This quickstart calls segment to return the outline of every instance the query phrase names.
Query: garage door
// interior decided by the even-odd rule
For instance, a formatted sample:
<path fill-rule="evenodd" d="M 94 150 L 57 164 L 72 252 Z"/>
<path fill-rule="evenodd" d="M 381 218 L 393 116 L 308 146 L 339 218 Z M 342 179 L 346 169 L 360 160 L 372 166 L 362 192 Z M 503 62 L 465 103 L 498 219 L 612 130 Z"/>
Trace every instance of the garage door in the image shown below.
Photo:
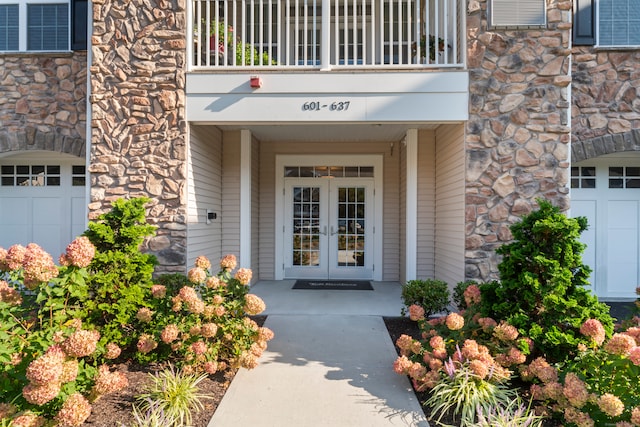
<path fill-rule="evenodd" d="M 86 211 L 85 190 L 86 186 L 85 167 L 81 159 L 52 153 L 39 157 L 32 155 L 14 156 L 0 159 L 0 247 L 6 248 L 17 243 L 25 245 L 33 241 L 43 247 L 57 261 L 58 257 L 72 240 L 86 229 Z"/>
<path fill-rule="evenodd" d="M 621 157 L 608 157 L 591 160 L 574 165 L 571 170 L 571 216 L 587 216 L 590 228 L 583 234 L 582 239 L 587 246 L 583 261 L 593 269 L 591 282 L 596 294 L 603 299 L 636 298 L 635 291 L 640 282 L 639 246 L 640 242 L 640 162 L 637 157 Z"/>

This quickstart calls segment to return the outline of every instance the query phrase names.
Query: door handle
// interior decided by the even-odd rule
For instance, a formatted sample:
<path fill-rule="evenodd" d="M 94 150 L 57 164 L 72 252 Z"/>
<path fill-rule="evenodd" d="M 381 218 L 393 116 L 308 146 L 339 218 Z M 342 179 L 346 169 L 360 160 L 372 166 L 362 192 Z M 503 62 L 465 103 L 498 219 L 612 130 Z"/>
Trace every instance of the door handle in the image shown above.
<path fill-rule="evenodd" d="M 338 233 L 339 232 L 334 230 L 334 226 L 331 226 L 331 234 L 332 236 Z"/>
<path fill-rule="evenodd" d="M 326 224 L 323 228 L 323 231 L 321 231 L 318 233 L 326 236 L 327 234 L 327 227 Z"/>

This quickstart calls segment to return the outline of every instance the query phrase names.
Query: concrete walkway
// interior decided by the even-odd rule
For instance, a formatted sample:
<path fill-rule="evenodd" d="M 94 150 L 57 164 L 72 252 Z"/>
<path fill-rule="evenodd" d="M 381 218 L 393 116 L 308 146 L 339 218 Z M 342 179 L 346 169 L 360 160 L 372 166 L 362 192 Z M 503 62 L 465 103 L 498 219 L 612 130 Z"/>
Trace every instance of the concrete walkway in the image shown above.
<path fill-rule="evenodd" d="M 374 282 L 374 291 L 339 290 L 335 291 L 309 290 L 292 290 L 293 281 L 259 282 L 251 291 L 262 297 L 267 305 L 267 320 L 265 324 L 276 334 L 256 369 L 249 371 L 242 369 L 237 373 L 208 427 L 321 427 L 374 427 L 405 426 L 428 427 L 423 413 L 407 379 L 394 373 L 392 367 L 396 353 L 381 316 L 398 316 L 401 308 L 400 287 L 397 283 Z"/>

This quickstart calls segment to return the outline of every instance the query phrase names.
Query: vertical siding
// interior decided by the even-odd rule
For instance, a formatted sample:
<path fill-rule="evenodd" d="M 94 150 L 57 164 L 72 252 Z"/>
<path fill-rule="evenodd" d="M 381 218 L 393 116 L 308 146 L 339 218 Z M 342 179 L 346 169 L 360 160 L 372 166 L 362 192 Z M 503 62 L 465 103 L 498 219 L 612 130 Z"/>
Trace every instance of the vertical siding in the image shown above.
<path fill-rule="evenodd" d="M 435 277 L 445 281 L 452 287 L 458 282 L 464 280 L 464 248 L 465 244 L 464 229 L 464 183 L 465 165 L 464 146 L 463 142 L 464 134 L 463 125 L 443 125 L 436 130 L 435 137 L 436 144 L 435 153 L 436 170 L 435 181 L 435 221 Z"/>
<path fill-rule="evenodd" d="M 241 147 L 240 140 L 240 131 L 223 132 L 222 162 L 224 169 L 222 179 L 222 195 L 223 199 L 222 210 L 222 248 L 223 254 L 233 254 L 239 257 L 240 245 L 240 151 Z"/>
<path fill-rule="evenodd" d="M 251 216 L 251 257 L 252 263 L 251 267 L 255 278 L 260 277 L 259 262 L 259 247 L 260 213 L 260 187 L 259 189 L 260 178 L 259 174 L 260 168 L 260 145 L 258 141 L 252 138 L 251 147 Z"/>
<path fill-rule="evenodd" d="M 418 145 L 418 211 L 417 274 L 417 278 L 435 278 L 435 248 L 434 244 L 435 238 L 435 131 L 420 131 Z"/>
<path fill-rule="evenodd" d="M 383 172 L 384 176 L 383 191 L 384 195 L 383 218 L 383 230 L 375 230 L 383 233 L 383 280 L 394 281 L 399 281 L 400 250 L 399 205 L 399 156 L 398 148 L 401 144 L 396 141 L 392 156 L 390 142 L 366 143 L 359 143 L 321 142 L 317 143 L 309 142 L 260 142 L 259 199 L 259 269 L 261 279 L 273 279 L 275 275 L 275 251 L 282 249 L 275 247 L 275 233 L 283 230 L 274 230 L 276 214 L 280 215 L 284 212 L 276 212 L 275 199 L 275 191 L 283 191 L 275 188 L 275 160 L 277 154 L 384 154 L 384 163 Z"/>
<path fill-rule="evenodd" d="M 207 127 L 191 126 L 188 150 L 188 190 L 187 249 L 187 268 L 191 267 L 197 256 L 205 255 L 215 264 L 221 255 L 221 242 L 222 226 L 221 222 L 222 204 L 222 136 L 219 130 L 212 126 Z M 218 219 L 206 225 L 206 214 L 207 208 L 218 214 Z"/>

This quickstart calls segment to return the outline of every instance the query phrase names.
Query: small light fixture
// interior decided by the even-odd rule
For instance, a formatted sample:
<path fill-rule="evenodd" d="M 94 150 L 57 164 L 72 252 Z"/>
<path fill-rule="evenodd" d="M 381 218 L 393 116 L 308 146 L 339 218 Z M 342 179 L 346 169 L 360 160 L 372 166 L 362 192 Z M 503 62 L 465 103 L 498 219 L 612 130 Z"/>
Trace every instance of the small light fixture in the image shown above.
<path fill-rule="evenodd" d="M 257 76 L 251 76 L 250 79 L 250 87 L 255 89 L 263 87 L 262 86 L 262 81 L 261 77 Z"/>
<path fill-rule="evenodd" d="M 212 220 L 218 219 L 217 218 L 217 213 L 210 210 L 207 210 L 206 213 L 206 224 L 210 224 Z"/>

